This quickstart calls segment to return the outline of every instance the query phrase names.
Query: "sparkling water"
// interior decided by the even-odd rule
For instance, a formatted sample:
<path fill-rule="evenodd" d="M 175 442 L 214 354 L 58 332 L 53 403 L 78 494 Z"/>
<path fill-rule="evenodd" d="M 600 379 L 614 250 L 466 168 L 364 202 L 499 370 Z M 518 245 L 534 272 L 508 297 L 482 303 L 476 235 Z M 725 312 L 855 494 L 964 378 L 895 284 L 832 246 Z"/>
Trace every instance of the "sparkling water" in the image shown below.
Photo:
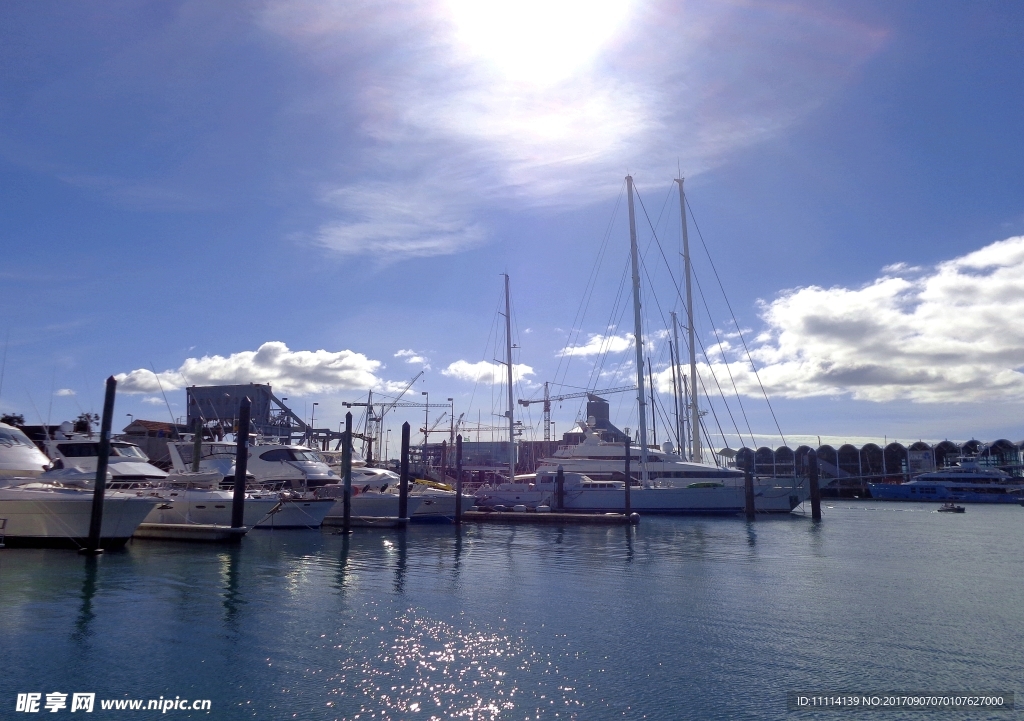
<path fill-rule="evenodd" d="M 324 531 L 253 531 L 236 547 L 140 540 L 91 561 L 71 551 L 0 549 L 0 718 L 65 717 L 73 693 L 95 693 L 93 718 L 378 719 L 842 718 L 851 711 L 787 712 L 787 694 L 977 694 L 1018 691 L 1024 666 L 1024 508 L 969 506 L 965 514 L 940 514 L 934 505 L 827 501 L 821 525 L 805 517 L 743 519 L 644 517 L 639 526 L 413 526 L 405 530 L 357 529 L 350 537 Z M 1019 711 L 853 710 L 860 718 L 1017 718 Z M 103 710 L 99 703 L 118 699 L 180 703 L 167 712 Z M 41 693 L 38 714 L 16 712 L 18 694 Z M 49 714 L 42 706 L 53 691 L 68 694 L 68 706 Z M 197 700 L 210 700 L 210 711 L 180 708 Z"/>

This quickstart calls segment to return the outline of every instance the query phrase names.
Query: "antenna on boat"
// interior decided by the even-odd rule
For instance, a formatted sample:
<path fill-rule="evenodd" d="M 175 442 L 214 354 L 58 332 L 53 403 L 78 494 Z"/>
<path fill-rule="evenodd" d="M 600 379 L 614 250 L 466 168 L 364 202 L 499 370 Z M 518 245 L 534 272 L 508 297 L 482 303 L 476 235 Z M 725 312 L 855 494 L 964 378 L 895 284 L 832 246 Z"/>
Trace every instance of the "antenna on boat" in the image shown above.
<path fill-rule="evenodd" d="M 159 377 L 155 370 L 155 366 L 151 362 L 151 368 L 160 390 L 171 419 L 171 426 L 174 434 L 180 441 L 181 439 L 177 429 L 177 424 L 170 406 L 165 392 L 159 379 Z"/>
<path fill-rule="evenodd" d="M 644 368 L 641 311 L 639 265 L 633 194 L 633 180 L 631 175 L 626 176 L 630 234 L 634 316 L 634 328 L 636 355 L 640 457 L 641 469 L 641 484 L 646 487 L 648 480 L 648 457 L 646 419 L 646 407 L 644 383 Z"/>

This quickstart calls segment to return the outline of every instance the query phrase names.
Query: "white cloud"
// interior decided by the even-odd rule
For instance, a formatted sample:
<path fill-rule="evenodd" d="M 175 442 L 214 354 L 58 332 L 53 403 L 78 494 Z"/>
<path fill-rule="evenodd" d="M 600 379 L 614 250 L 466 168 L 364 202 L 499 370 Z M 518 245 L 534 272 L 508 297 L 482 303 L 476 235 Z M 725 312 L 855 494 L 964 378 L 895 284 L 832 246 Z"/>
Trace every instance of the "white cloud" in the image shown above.
<path fill-rule="evenodd" d="M 73 396 L 77 394 L 73 389 L 65 388 L 61 388 L 55 392 L 55 395 L 60 396 Z"/>
<path fill-rule="evenodd" d="M 628 335 L 610 335 L 592 334 L 583 346 L 569 346 L 558 353 L 563 356 L 586 356 L 621 352 L 633 346 L 633 337 Z"/>
<path fill-rule="evenodd" d="M 400 350 L 394 354 L 394 357 L 399 358 L 403 358 L 406 363 L 417 364 L 422 364 L 426 366 L 429 362 L 427 358 L 419 354 L 415 351 L 411 349 L 403 349 L 405 350 Z"/>
<path fill-rule="evenodd" d="M 264 343 L 255 351 L 244 351 L 225 357 L 217 355 L 189 358 L 176 370 L 167 370 L 156 375 L 148 369 L 139 369 L 115 376 L 119 384 L 119 390 L 126 393 L 150 393 L 179 388 L 184 386 L 186 377 L 189 384 L 199 385 L 271 383 L 278 392 L 300 395 L 348 390 L 361 390 L 380 386 L 381 381 L 375 374 L 381 366 L 380 361 L 368 359 L 365 355 L 348 350 L 336 351 L 292 351 L 282 342 L 273 341 Z"/>
<path fill-rule="evenodd" d="M 164 405 L 164 401 L 162 397 L 153 396 L 149 396 L 142 399 L 142 402 L 147 404 L 154 405 Z"/>
<path fill-rule="evenodd" d="M 481 361 L 473 363 L 463 360 L 457 360 L 440 372 L 444 375 L 466 381 L 499 384 L 505 381 L 507 377 L 507 368 L 502 364 L 486 361 Z M 513 382 L 519 382 L 526 376 L 535 374 L 531 366 L 512 363 Z"/>
<path fill-rule="evenodd" d="M 891 265 L 884 276 L 859 289 L 808 287 L 789 291 L 761 308 L 769 339 L 751 350 L 769 395 L 789 397 L 844 395 L 870 401 L 959 402 L 1019 402 L 1024 399 L 1024 316 L 1024 236 L 1003 240 L 907 277 L 901 277 Z M 761 393 L 747 363 L 734 361 L 730 365 L 742 392 L 753 396 Z M 713 365 L 721 380 L 727 377 L 724 363 Z"/>

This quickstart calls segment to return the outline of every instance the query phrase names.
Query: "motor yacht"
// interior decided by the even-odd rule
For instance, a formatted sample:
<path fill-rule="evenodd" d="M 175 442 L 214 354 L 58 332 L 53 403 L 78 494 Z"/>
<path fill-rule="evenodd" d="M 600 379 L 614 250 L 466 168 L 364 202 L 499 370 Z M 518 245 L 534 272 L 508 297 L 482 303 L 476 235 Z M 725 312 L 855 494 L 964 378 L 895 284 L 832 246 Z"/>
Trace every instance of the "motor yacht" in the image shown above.
<path fill-rule="evenodd" d="M 975 457 L 960 458 L 957 465 L 918 475 L 908 482 L 897 484 L 878 483 L 869 485 L 872 498 L 896 501 L 984 503 L 1017 503 L 1024 500 L 1024 479 L 1012 476 L 1001 469 L 980 465 Z"/>
<path fill-rule="evenodd" d="M 736 513 L 744 510 L 744 474 L 738 470 L 687 461 L 667 447 L 660 449 L 652 446 L 647 449 L 647 460 L 644 466 L 637 446 L 631 446 L 630 474 L 637 489 L 646 467 L 647 479 L 643 483 L 642 489 L 675 490 L 675 494 L 659 494 L 655 507 L 646 511 L 668 513 Z M 560 446 L 552 457 L 540 460 L 536 473 L 538 479 L 554 475 L 560 465 L 565 472 L 585 476 L 593 482 L 625 482 L 625 443 L 602 440 L 602 435 L 621 432 L 605 423 L 603 428 L 598 428 L 593 417 L 587 423 L 580 423 L 579 431 L 585 436 L 580 444 Z M 808 498 L 809 490 L 806 479 L 754 478 L 755 511 L 765 513 L 789 513 Z M 482 487 L 480 492 L 493 493 L 494 488 Z M 713 500 L 716 496 L 721 500 L 717 503 Z"/>
<path fill-rule="evenodd" d="M 168 474 L 150 463 L 148 457 L 138 445 L 123 441 L 111 440 L 108 460 L 108 469 L 111 490 L 127 490 L 147 488 L 150 484 L 164 481 Z M 97 468 L 99 448 L 99 434 L 73 432 L 71 423 L 65 422 L 53 436 L 42 442 L 43 448 L 56 468 L 74 468 L 95 472 Z"/>
<path fill-rule="evenodd" d="M 91 521 L 95 472 L 62 470 L 44 471 L 51 463 L 19 429 L 0 422 L 0 467 L 4 471 L 0 481 L 0 544 L 8 546 L 82 548 L 87 542 Z M 122 548 L 138 526 L 157 504 L 157 500 L 134 493 L 109 491 L 104 498 L 100 545 L 104 549 Z"/>
<path fill-rule="evenodd" d="M 413 479 L 408 486 L 408 500 L 417 502 L 416 508 L 408 511 L 410 521 L 416 523 L 439 523 L 452 522 L 455 516 L 457 492 L 446 485 L 424 479 Z M 374 494 L 387 494 L 397 498 L 400 492 L 400 476 L 390 470 L 367 466 L 362 458 L 353 460 L 352 475 L 352 487 L 359 495 Z M 462 494 L 462 508 L 467 511 L 474 503 L 474 496 Z"/>

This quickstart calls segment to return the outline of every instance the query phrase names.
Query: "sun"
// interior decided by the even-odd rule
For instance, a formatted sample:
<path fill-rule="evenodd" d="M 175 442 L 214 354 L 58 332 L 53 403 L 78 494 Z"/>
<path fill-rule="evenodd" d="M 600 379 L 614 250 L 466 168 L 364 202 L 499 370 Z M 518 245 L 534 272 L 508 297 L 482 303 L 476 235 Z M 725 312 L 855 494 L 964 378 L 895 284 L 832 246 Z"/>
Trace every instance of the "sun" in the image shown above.
<path fill-rule="evenodd" d="M 455 26 L 457 43 L 476 59 L 488 63 L 509 80 L 543 86 L 551 85 L 571 77 L 590 64 L 605 45 L 624 24 L 632 2 L 601 0 L 447 0 L 446 5 Z"/>

